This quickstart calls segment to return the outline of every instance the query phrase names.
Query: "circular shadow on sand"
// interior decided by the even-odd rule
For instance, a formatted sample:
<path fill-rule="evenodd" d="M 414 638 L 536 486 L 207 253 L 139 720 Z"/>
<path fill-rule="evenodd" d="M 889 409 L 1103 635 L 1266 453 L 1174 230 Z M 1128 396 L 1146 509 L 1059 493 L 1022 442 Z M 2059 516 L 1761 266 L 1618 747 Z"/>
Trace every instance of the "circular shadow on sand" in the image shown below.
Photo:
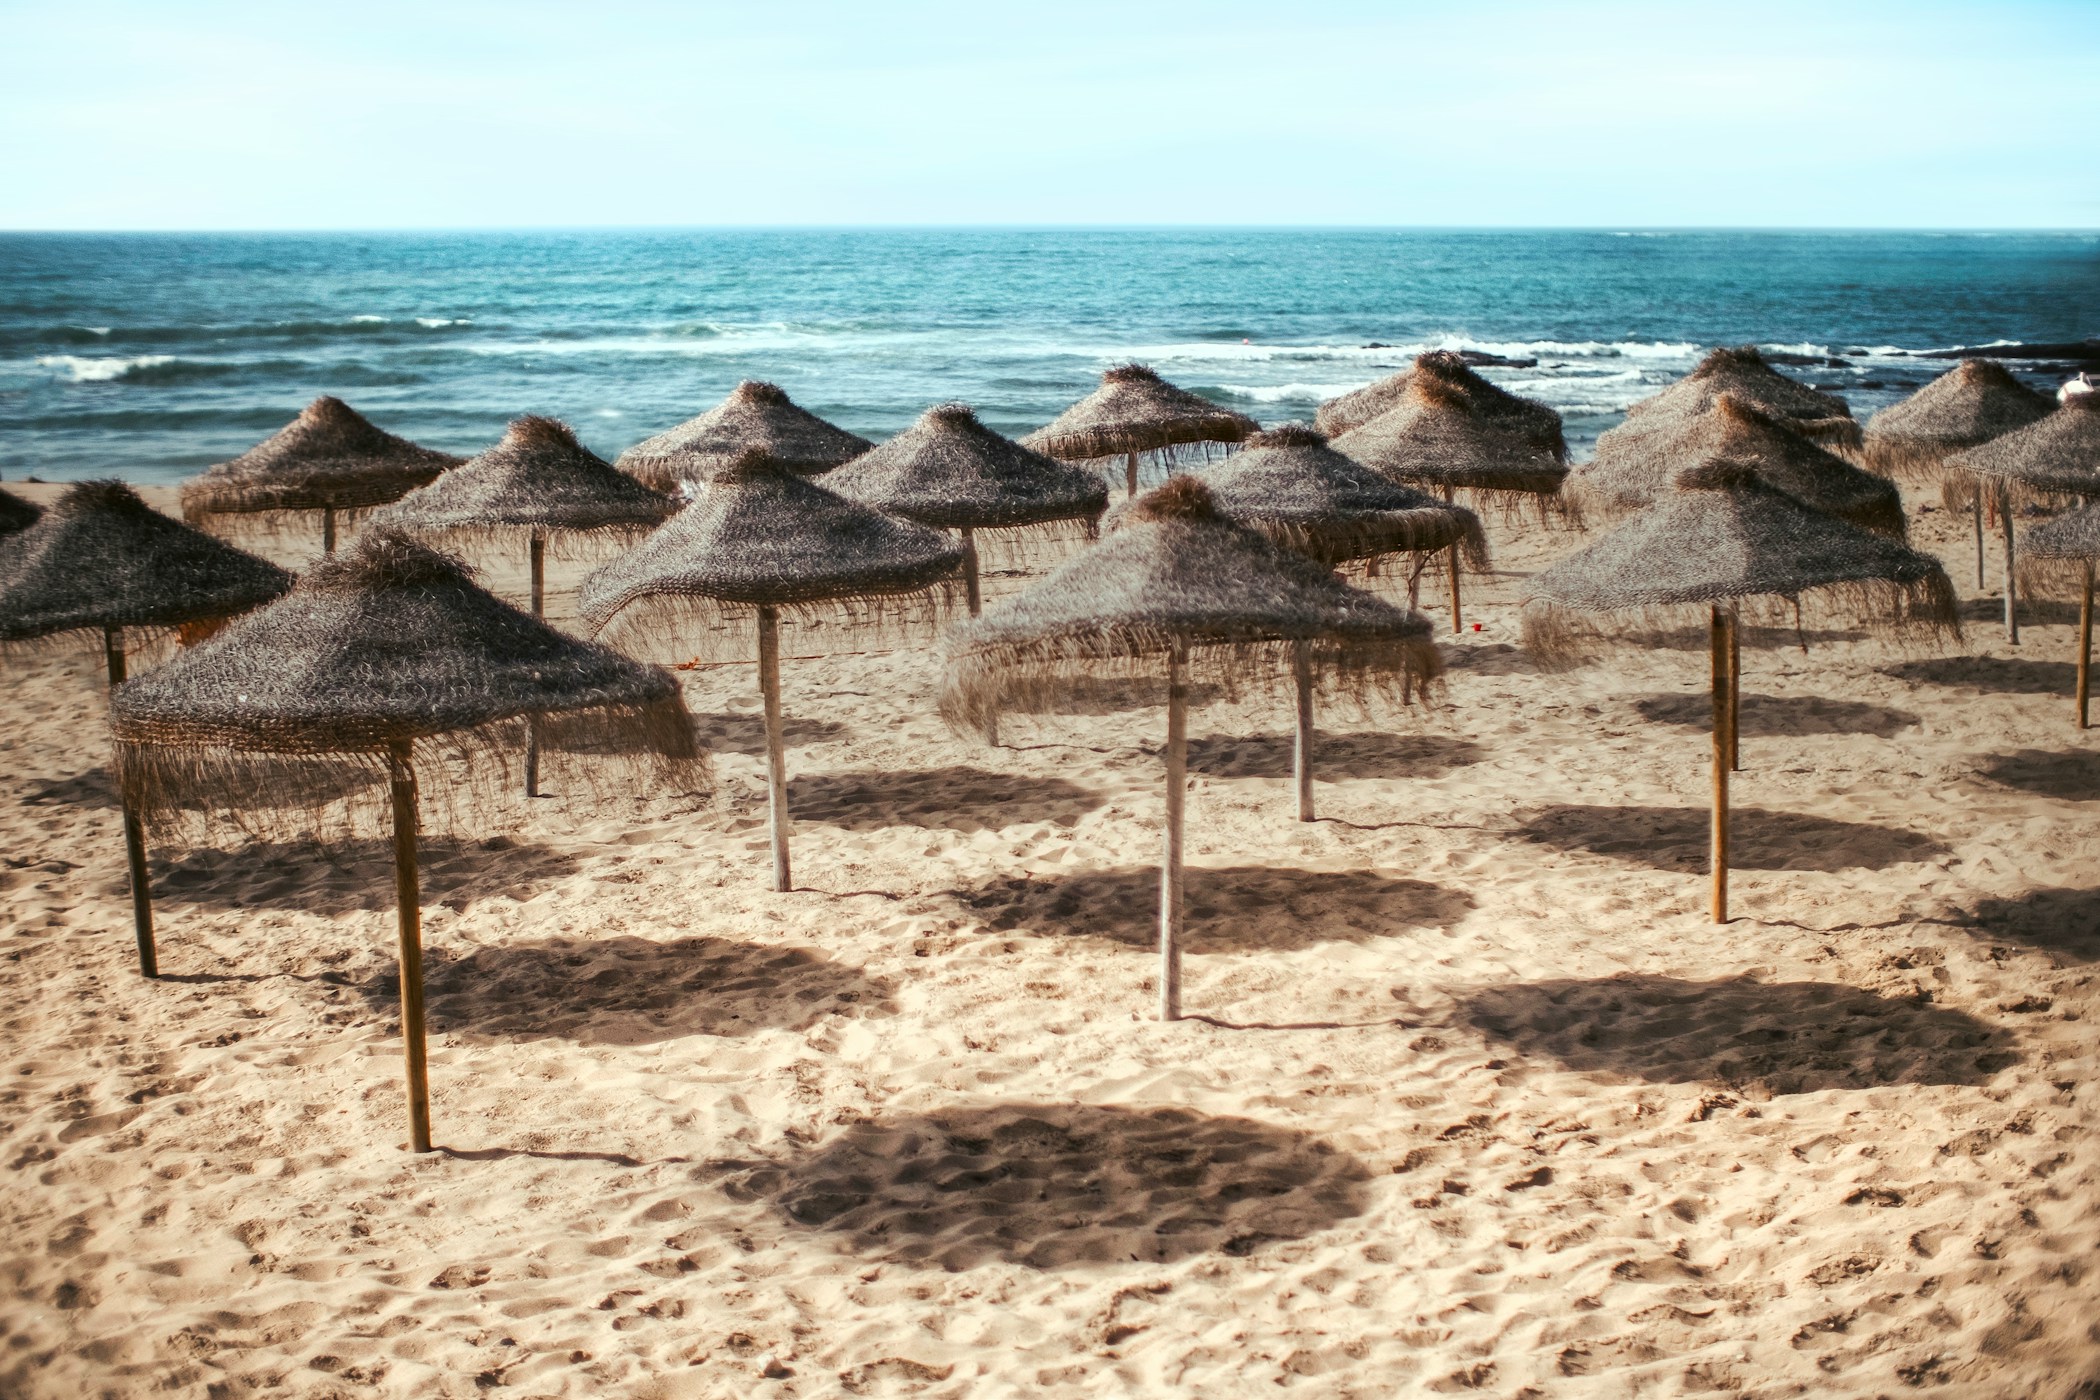
<path fill-rule="evenodd" d="M 1730 864 L 1733 869 L 1834 872 L 1857 869 L 1877 870 L 1945 855 L 1948 848 L 1933 838 L 1905 829 L 1754 808 L 1732 810 Z M 1671 872 L 1703 873 L 1707 870 L 1711 817 L 1706 808 L 1564 804 L 1542 808 L 1530 814 L 1510 833 L 1518 839 L 1635 862 Z"/>
<path fill-rule="evenodd" d="M 1981 776 L 1999 785 L 2051 798 L 2078 801 L 2100 801 L 2100 752 L 2088 751 L 2055 752 L 2029 749 L 1984 758 L 1979 769 Z"/>
<path fill-rule="evenodd" d="M 461 953 L 438 946 L 425 948 L 425 990 L 430 1029 L 486 1039 L 527 1040 L 554 1038 L 605 1044 L 644 1044 L 691 1036 L 739 1036 L 770 1029 L 803 1031 L 827 1014 L 892 1015 L 892 983 L 833 960 L 818 950 L 693 937 L 660 941 L 618 936 L 492 945 Z M 365 981 L 359 989 L 375 1009 L 398 1014 L 399 973 L 389 969 Z"/>
<path fill-rule="evenodd" d="M 2100 962 L 2100 888 L 2042 888 L 2012 897 L 1980 899 L 1959 921 L 1962 926 L 1986 938 L 2016 942 L 2072 962 Z"/>
<path fill-rule="evenodd" d="M 1157 1264 L 1207 1254 L 1244 1256 L 1269 1241 L 1303 1239 L 1362 1213 L 1370 1174 L 1359 1160 L 1308 1134 L 1244 1118 L 1206 1115 L 1187 1110 L 1030 1103 L 966 1108 L 854 1124 L 793 1160 L 724 1183 L 736 1200 L 768 1199 L 791 1223 L 846 1235 L 856 1252 L 956 1271 L 999 1260 L 1046 1270 L 1140 1261 Z"/>
<path fill-rule="evenodd" d="M 1318 733 L 1314 751 L 1315 780 L 1402 779 L 1437 776 L 1452 769 L 1480 762 L 1487 755 L 1480 745 L 1470 740 L 1448 736 L 1367 732 Z M 1295 738 L 1290 735 L 1227 736 L 1219 735 L 1189 740 L 1186 760 L 1191 771 L 1225 778 L 1279 778 L 1293 775 Z"/>
<path fill-rule="evenodd" d="M 1461 1014 L 1473 1027 L 1530 1055 L 1555 1058 L 1571 1069 L 1608 1072 L 1660 1083 L 1709 1082 L 1762 1089 L 1776 1095 L 1901 1084 L 1977 1084 L 2018 1060 L 2010 1034 L 1963 1011 L 1883 996 L 1844 984 L 1815 982 L 1765 983 L 1746 977 L 1697 982 L 1645 975 L 1625 975 L 1604 979 L 1551 981 L 1477 989 L 1461 999 Z"/>
<path fill-rule="evenodd" d="M 694 719 L 695 738 L 701 747 L 712 752 L 762 756 L 767 752 L 763 716 L 726 713 L 695 714 Z M 815 745 L 845 738 L 849 732 L 846 726 L 837 722 L 788 716 L 783 719 L 783 740 L 786 747 Z"/>
<path fill-rule="evenodd" d="M 1747 693 L 1741 697 L 1740 718 L 1744 736 L 1774 736 L 1820 734 L 1862 734 L 1886 739 L 1920 722 L 1916 714 L 1875 704 L 1811 696 L 1786 698 Z M 1708 694 L 1664 694 L 1645 695 L 1632 700 L 1633 707 L 1645 720 L 1711 732 L 1713 702 Z"/>
<path fill-rule="evenodd" d="M 1903 681 L 1997 693 L 2062 695 L 2069 698 L 2075 682 L 2075 667 L 2072 663 L 1986 656 L 1955 656 L 1913 660 L 1882 667 L 1883 673 Z"/>
<path fill-rule="evenodd" d="M 789 808 L 795 818 L 856 831 L 906 826 L 947 828 L 969 831 L 1076 818 L 1105 804 L 1103 795 L 1062 778 L 1009 774 L 963 765 L 953 765 L 924 770 L 886 770 L 812 775 L 789 780 Z"/>
<path fill-rule="evenodd" d="M 395 897 L 391 839 L 360 838 L 335 841 L 255 841 L 228 849 L 193 849 L 154 865 L 153 886 L 157 901 L 229 908 L 281 908 L 323 915 L 393 908 Z M 460 906 L 495 895 L 522 900 L 578 871 L 578 856 L 552 848 L 499 837 L 470 841 L 425 835 L 418 842 L 422 902 Z"/>
<path fill-rule="evenodd" d="M 1335 941 L 1357 941 L 1455 925 L 1472 911 L 1476 903 L 1468 893 L 1427 882 L 1360 871 L 1327 872 L 1278 867 L 1187 867 L 1184 878 L 1184 948 L 1194 954 L 1296 949 Z M 1090 870 L 1059 877 L 1005 877 L 952 893 L 991 929 L 1041 935 L 1094 936 L 1146 948 L 1156 946 L 1160 880 L 1157 866 L 1104 871 Z"/>
<path fill-rule="evenodd" d="M 33 783 L 24 789 L 19 799 L 24 806 L 66 806 L 101 809 L 114 809 L 119 805 L 114 782 L 106 769 L 94 769 L 62 780 Z"/>

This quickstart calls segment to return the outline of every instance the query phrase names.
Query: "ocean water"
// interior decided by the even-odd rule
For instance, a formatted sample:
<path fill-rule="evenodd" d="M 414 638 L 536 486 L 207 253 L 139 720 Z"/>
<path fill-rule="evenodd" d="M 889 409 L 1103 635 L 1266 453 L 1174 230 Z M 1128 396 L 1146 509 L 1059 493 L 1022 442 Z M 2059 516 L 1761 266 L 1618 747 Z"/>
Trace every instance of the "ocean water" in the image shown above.
<path fill-rule="evenodd" d="M 1141 359 L 1181 384 L 1269 422 L 1308 418 L 1319 401 L 1400 368 L 1424 347 L 1472 349 L 1538 363 L 1483 372 L 1562 409 L 1578 456 L 1634 402 L 1682 374 L 1711 346 L 1752 342 L 1804 360 L 1787 372 L 1846 395 L 1862 417 L 1947 368 L 1902 352 L 1999 342 L 2064 342 L 2100 335 L 2100 235 L 1653 231 L 841 230 L 282 235 L 0 234 L 0 475 L 171 481 L 240 451 L 277 428 L 317 393 L 339 394 L 387 429 L 456 453 L 479 450 L 521 412 L 560 415 L 605 456 L 708 407 L 742 378 L 774 379 L 810 410 L 877 439 L 937 401 L 967 400 L 995 427 L 1017 433 L 1048 420 L 1113 363 Z M 2058 367 L 2018 363 L 2037 385 L 2061 379 Z"/>

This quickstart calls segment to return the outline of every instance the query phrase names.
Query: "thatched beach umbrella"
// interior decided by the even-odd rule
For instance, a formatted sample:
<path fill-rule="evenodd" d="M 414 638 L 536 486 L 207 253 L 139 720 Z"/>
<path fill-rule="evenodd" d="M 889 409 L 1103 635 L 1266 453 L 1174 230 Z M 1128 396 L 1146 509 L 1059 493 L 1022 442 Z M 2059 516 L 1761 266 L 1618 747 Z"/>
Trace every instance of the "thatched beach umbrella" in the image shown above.
<path fill-rule="evenodd" d="M 1900 493 L 1892 481 L 1853 465 L 1801 434 L 1792 420 L 1771 414 L 1731 392 L 1721 392 L 1702 413 L 1661 418 L 1652 431 L 1600 445 L 1596 458 L 1573 471 L 1566 490 L 1582 510 L 1614 517 L 1648 505 L 1672 488 L 1672 477 L 1687 464 L 1719 456 L 1754 464 L 1763 481 L 1813 508 L 1873 532 L 1901 539 L 1908 530 Z"/>
<path fill-rule="evenodd" d="M 2021 572 L 2023 585 L 2030 593 L 2067 587 L 2081 595 L 2075 691 L 2077 728 L 2089 728 L 2090 668 L 2096 562 L 2100 562 L 2100 505 L 2089 505 L 2029 530 L 2025 535 Z"/>
<path fill-rule="evenodd" d="M 674 501 L 616 469 L 581 445 L 568 425 L 550 418 L 527 415 L 511 422 L 504 438 L 493 448 L 371 515 L 372 526 L 391 526 L 432 542 L 464 543 L 472 539 L 524 545 L 528 559 L 530 611 L 538 617 L 545 614 L 545 554 L 550 538 L 559 544 L 579 536 L 633 537 L 651 530 L 676 509 Z M 537 796 L 539 750 L 537 726 L 529 726 L 525 766 L 525 792 Z"/>
<path fill-rule="evenodd" d="M 1172 463 L 1191 450 L 1207 458 L 1210 444 L 1236 444 L 1259 429 L 1254 420 L 1171 384 L 1147 366 L 1127 363 L 1104 372 L 1099 387 L 1046 425 L 1020 438 L 1022 445 L 1064 461 L 1100 462 L 1117 457 L 1125 458 L 1127 495 L 1136 495 L 1141 454 Z"/>
<path fill-rule="evenodd" d="M 1238 453 L 1197 473 L 1218 513 L 1326 566 L 1361 565 L 1368 574 L 1393 556 L 1408 555 L 1416 561 L 1409 582 L 1410 605 L 1423 560 L 1447 551 L 1455 574 L 1461 552 L 1476 570 L 1489 566 L 1484 533 L 1474 513 L 1382 476 L 1334 449 L 1314 427 L 1291 423 L 1250 436 Z M 1299 820 L 1313 821 L 1312 756 L 1315 739 L 1313 677 L 1304 655 L 1293 655 L 1296 690 L 1294 765 Z M 1143 509 L 1147 498 L 1118 505 L 1106 519 L 1111 531 Z"/>
<path fill-rule="evenodd" d="M 238 457 L 217 464 L 183 484 L 180 497 L 185 518 L 200 526 L 226 516 L 274 520 L 289 512 L 321 511 L 324 553 L 334 552 L 338 511 L 362 510 L 394 501 L 463 459 L 422 447 L 381 430 L 336 397 L 315 398 L 288 426 Z"/>
<path fill-rule="evenodd" d="M 1978 496 L 1990 492 L 2000 515 L 2005 568 L 2004 613 L 2007 639 L 2018 644 L 2016 545 L 2012 513 L 2015 505 L 2027 502 L 2055 503 L 2066 497 L 2100 498 L 2100 394 L 2071 396 L 2059 407 L 2030 425 L 1944 458 L 1943 469 L 1949 479 Z"/>
<path fill-rule="evenodd" d="M 2036 422 L 2056 407 L 2053 398 L 2025 386 L 1998 362 L 1981 358 L 1964 360 L 1908 398 L 1876 413 L 1866 425 L 1864 440 L 1867 467 L 1886 476 L 1920 479 L 1933 475 L 1948 456 Z M 1984 519 L 1982 494 L 1971 492 L 1969 501 L 1974 521 L 1977 587 L 1984 587 Z"/>
<path fill-rule="evenodd" d="M 756 655 L 764 709 L 775 890 L 792 889 L 779 673 L 781 617 L 785 612 L 807 644 L 892 632 L 930 631 L 946 609 L 964 566 L 965 549 L 946 535 L 850 501 L 797 475 L 793 467 L 753 449 L 709 480 L 693 502 L 630 552 L 600 568 L 582 583 L 579 608 L 589 626 L 659 649 L 728 659 Z"/>
<path fill-rule="evenodd" d="M 1566 461 L 1567 449 L 1561 415 L 1548 404 L 1508 392 L 1475 371 L 1457 351 L 1437 350 L 1418 355 L 1412 367 L 1323 403 L 1315 415 L 1315 427 L 1337 439 L 1403 404 L 1412 385 L 1431 380 L 1468 405 L 1488 425 L 1521 438 L 1560 464 Z"/>
<path fill-rule="evenodd" d="M 1861 445 L 1861 431 L 1843 398 L 1816 390 L 1778 372 L 1765 362 L 1755 345 L 1712 350 L 1687 376 L 1630 408 L 1624 423 L 1600 436 L 1597 449 L 1601 457 L 1647 432 L 1661 430 L 1669 418 L 1695 416 L 1708 410 L 1719 395 L 1726 392 L 1771 416 L 1785 419 L 1793 430 L 1835 451 L 1853 451 Z"/>
<path fill-rule="evenodd" d="M 126 680 L 126 632 L 164 632 L 199 623 L 217 623 L 267 603 L 292 587 L 292 576 L 284 570 L 148 507 L 131 488 L 117 481 L 91 481 L 70 487 L 33 525 L 0 542 L 0 645 L 31 643 L 82 631 L 100 633 L 111 688 Z M 122 809 L 140 971 L 149 978 L 158 975 L 144 835 L 138 811 L 126 800 Z"/>
<path fill-rule="evenodd" d="M 985 427 L 966 404 L 952 403 L 928 409 L 912 427 L 820 479 L 825 489 L 928 528 L 957 530 L 967 555 L 967 599 L 970 616 L 982 611 L 976 533 L 984 531 L 1019 531 L 1081 521 L 1090 535 L 1107 504 L 1108 490 L 1098 474 L 1029 449 Z"/>
<path fill-rule="evenodd" d="M 1523 644 L 1547 664 L 1569 664 L 1612 642 L 1643 641 L 1703 621 L 1709 629 L 1713 711 L 1712 911 L 1715 922 L 1727 922 L 1728 802 L 1734 746 L 1735 635 L 1745 611 L 1798 625 L 1803 598 L 1834 604 L 1856 622 L 1895 636 L 1960 634 L 1954 589 L 1936 559 L 1816 511 L 1764 483 L 1755 465 L 1718 457 L 1686 469 L 1654 504 L 1592 545 L 1535 576 L 1523 606 Z"/>
<path fill-rule="evenodd" d="M 16 533 L 33 525 L 42 513 L 41 509 L 32 503 L 4 490 L 0 490 L 0 536 Z"/>
<path fill-rule="evenodd" d="M 849 461 L 873 446 L 867 439 L 845 431 L 794 404 L 783 389 L 766 381 L 744 380 L 717 406 L 690 420 L 630 447 L 617 458 L 616 466 L 656 490 L 673 491 L 683 482 L 703 480 L 747 451 L 756 450 L 793 471 L 806 474 L 821 473 Z"/>
<path fill-rule="evenodd" d="M 1398 684 L 1411 691 L 1440 673 L 1440 663 L 1426 619 L 1345 584 L 1318 563 L 1224 517 L 1200 477 L 1177 477 L 1143 497 L 1105 538 L 1016 597 L 950 632 L 942 711 L 954 725 L 982 730 L 1006 709 L 1053 709 L 1070 689 L 1100 675 L 1149 678 L 1164 671 L 1167 682 L 1166 803 L 1160 925 L 1162 1020 L 1179 1019 L 1187 689 L 1192 677 L 1232 687 L 1273 683 L 1287 667 L 1337 692 L 1360 694 Z"/>
<path fill-rule="evenodd" d="M 315 565 L 288 595 L 112 694 L 112 717 L 122 791 L 148 818 L 172 821 L 186 811 L 318 810 L 335 792 L 317 798 L 312 778 L 317 763 L 385 777 L 390 785 L 404 1046 L 411 1148 L 430 1150 L 417 857 L 418 762 L 496 760 L 514 745 L 518 722 L 553 715 L 588 716 L 603 750 L 642 756 L 697 777 L 692 725 L 673 675 L 564 634 L 475 586 L 463 565 L 390 529 L 365 529 L 344 551 Z"/>

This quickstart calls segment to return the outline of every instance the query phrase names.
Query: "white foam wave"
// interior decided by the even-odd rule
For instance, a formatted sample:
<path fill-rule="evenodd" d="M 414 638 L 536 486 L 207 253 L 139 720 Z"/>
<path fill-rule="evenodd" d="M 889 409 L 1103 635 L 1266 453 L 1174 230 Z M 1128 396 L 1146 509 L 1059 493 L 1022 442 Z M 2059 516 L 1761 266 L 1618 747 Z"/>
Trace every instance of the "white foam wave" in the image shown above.
<path fill-rule="evenodd" d="M 80 383 L 114 381 L 136 370 L 170 363 L 177 357 L 162 354 L 133 357 L 87 357 L 64 355 L 39 356 L 35 363 L 41 367 L 63 371 L 70 382 Z"/>
<path fill-rule="evenodd" d="M 366 313 L 368 314 L 355 314 L 349 318 L 352 323 L 384 324 L 389 322 L 390 318 L 380 315 Z"/>
<path fill-rule="evenodd" d="M 414 318 L 417 324 L 426 328 L 435 329 L 459 325 L 471 324 L 471 318 L 448 318 L 424 316 Z"/>
<path fill-rule="evenodd" d="M 1326 343 L 1184 342 L 1106 347 L 1042 347 L 1046 353 L 1076 355 L 1104 362 L 1133 359 L 1145 363 L 1216 363 L 1293 361 L 1359 361 L 1400 366 L 1429 350 L 1472 351 L 1514 360 L 1523 358 L 1690 360 L 1703 348 L 1691 343 L 1631 341 L 1485 341 L 1455 332 L 1411 342 L 1350 345 Z"/>
<path fill-rule="evenodd" d="M 72 328 L 100 337 L 106 337 L 111 334 L 112 328 L 107 326 L 78 326 Z"/>
<path fill-rule="evenodd" d="M 1219 392 L 1234 398 L 1257 403 L 1295 402 L 1318 403 L 1352 391 L 1371 381 L 1358 381 L 1338 383 L 1294 383 L 1270 386 L 1225 384 L 1216 386 Z"/>

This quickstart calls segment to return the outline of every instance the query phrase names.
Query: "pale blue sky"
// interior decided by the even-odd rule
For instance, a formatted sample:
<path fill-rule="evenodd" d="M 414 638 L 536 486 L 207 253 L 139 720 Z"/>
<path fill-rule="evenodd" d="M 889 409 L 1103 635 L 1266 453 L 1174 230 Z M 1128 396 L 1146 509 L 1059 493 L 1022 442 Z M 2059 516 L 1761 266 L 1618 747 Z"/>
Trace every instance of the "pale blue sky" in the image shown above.
<path fill-rule="evenodd" d="M 1877 3 L 1355 3 L 1351 0 L 1167 3 L 748 0 L 736 5 L 610 0 L 316 4 L 227 0 L 0 0 L 0 228 L 299 228 L 882 223 L 2095 227 L 2100 214 L 2100 0 Z"/>

